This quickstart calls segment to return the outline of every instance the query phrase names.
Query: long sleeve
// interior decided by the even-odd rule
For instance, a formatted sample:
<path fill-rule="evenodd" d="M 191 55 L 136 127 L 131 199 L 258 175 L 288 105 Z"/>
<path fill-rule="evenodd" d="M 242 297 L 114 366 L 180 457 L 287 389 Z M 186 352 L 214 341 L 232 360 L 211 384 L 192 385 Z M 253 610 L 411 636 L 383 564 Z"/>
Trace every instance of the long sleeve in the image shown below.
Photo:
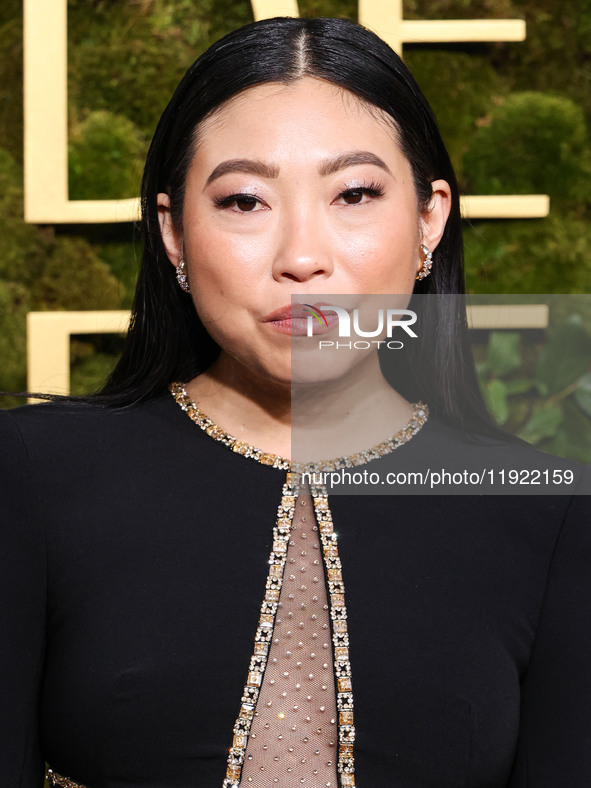
<path fill-rule="evenodd" d="M 556 543 L 549 570 L 545 594 L 530 661 L 522 687 L 522 695 L 519 738 L 515 762 L 508 788 L 587 788 L 591 783 L 591 495 L 580 495 L 573 498 Z"/>
<path fill-rule="evenodd" d="M 0 412 L 0 731 L 0 783 L 11 788 L 42 788 L 44 763 L 40 748 L 38 715 L 40 686 L 44 656 L 46 587 L 44 538 L 36 511 L 36 498 L 31 484 L 26 449 L 10 414 Z"/>
<path fill-rule="evenodd" d="M 86 786 L 162 786 L 180 788 L 221 785 L 259 619 L 284 473 L 231 450 L 200 430 L 169 396 L 126 409 L 51 403 L 0 415 L 0 787 L 43 788 L 43 758 L 58 772 Z M 591 496 L 334 496 L 331 503 L 347 595 L 347 630 L 355 700 L 356 772 L 361 788 L 390 788 L 394 785 L 494 788 L 590 788 L 591 768 Z M 426 449 L 454 436 L 425 424 Z"/>

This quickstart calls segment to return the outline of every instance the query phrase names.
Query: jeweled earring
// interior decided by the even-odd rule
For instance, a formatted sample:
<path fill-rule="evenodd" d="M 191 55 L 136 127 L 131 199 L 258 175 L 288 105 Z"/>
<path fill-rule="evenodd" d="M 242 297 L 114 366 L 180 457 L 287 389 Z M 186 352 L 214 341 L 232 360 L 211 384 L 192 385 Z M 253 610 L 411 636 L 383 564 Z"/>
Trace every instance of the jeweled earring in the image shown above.
<path fill-rule="evenodd" d="M 420 244 L 420 249 L 423 255 L 423 259 L 421 267 L 418 271 L 416 277 L 417 280 L 422 280 L 430 274 L 432 266 L 432 260 L 433 254 L 424 244 Z"/>
<path fill-rule="evenodd" d="M 179 260 L 176 270 L 176 274 L 177 280 L 179 285 L 183 291 L 188 293 L 190 292 L 190 288 L 187 276 L 185 260 L 181 257 Z"/>

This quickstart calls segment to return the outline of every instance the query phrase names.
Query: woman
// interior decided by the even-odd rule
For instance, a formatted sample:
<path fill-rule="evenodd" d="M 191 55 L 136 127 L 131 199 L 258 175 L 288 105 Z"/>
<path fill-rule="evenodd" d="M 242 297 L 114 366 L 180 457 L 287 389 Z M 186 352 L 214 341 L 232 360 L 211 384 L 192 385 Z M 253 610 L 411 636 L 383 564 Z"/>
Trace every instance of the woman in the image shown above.
<path fill-rule="evenodd" d="M 308 318 L 368 306 L 364 294 L 396 294 L 403 311 L 413 293 L 462 293 L 459 199 L 452 168 L 425 99 L 398 57 L 372 33 L 341 19 L 275 19 L 253 24 L 224 37 L 192 65 L 162 116 L 148 156 L 142 194 L 146 245 L 129 338 L 120 363 L 101 394 L 86 402 L 26 407 L 2 418 L 3 634 L 3 717 L 10 724 L 1 746 L 4 785 L 39 788 L 46 759 L 53 784 L 93 788 L 199 786 L 452 786 L 529 788 L 588 785 L 591 770 L 589 538 L 584 497 L 330 496 L 322 485 L 308 488 L 290 461 L 292 384 L 304 407 L 302 460 L 354 456 L 325 466 L 408 467 L 426 457 L 485 451 L 460 435 L 463 422 L 499 443 L 477 392 L 458 313 L 435 302 L 422 318 L 420 348 L 427 367 L 409 370 L 395 391 L 382 377 L 376 352 L 321 357 L 308 351 Z M 534 451 L 509 443 L 516 464 L 533 461 Z M 334 319 L 325 319 L 326 337 L 334 336 Z"/>

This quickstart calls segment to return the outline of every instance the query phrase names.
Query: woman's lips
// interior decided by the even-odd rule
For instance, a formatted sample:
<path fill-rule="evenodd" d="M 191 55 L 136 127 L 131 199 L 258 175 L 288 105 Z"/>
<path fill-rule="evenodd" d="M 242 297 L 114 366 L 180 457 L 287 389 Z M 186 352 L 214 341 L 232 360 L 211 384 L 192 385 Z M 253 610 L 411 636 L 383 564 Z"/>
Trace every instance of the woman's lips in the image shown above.
<path fill-rule="evenodd" d="M 308 321 L 311 320 L 313 336 L 325 334 L 333 330 L 338 324 L 338 315 L 329 308 L 325 313 L 323 308 L 332 306 L 326 303 L 318 304 L 291 304 L 276 310 L 264 318 L 263 322 L 269 325 L 276 331 L 293 336 L 306 336 L 308 332 Z"/>

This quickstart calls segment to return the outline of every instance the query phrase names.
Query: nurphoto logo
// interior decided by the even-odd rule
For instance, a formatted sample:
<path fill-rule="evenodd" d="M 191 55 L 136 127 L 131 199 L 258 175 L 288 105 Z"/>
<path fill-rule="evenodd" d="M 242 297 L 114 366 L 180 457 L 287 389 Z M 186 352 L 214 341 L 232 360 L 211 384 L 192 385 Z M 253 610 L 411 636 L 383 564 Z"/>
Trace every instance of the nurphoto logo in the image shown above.
<path fill-rule="evenodd" d="M 352 335 L 361 338 L 354 341 L 344 342 L 325 340 L 319 340 L 319 349 L 329 348 L 368 349 L 372 346 L 380 346 L 384 344 L 391 349 L 400 349 L 405 345 L 402 341 L 393 339 L 393 332 L 396 328 L 401 329 L 411 338 L 417 338 L 417 334 L 410 328 L 417 320 L 417 315 L 413 310 L 392 308 L 376 310 L 376 327 L 366 331 L 360 327 L 359 308 L 349 310 L 341 306 L 325 305 L 321 308 L 316 305 L 302 304 L 301 306 L 308 315 L 307 322 L 307 337 L 314 336 L 314 326 L 316 320 L 321 328 L 330 328 L 330 324 L 338 321 L 338 338 L 351 338 Z M 375 337 L 382 337 L 379 339 L 370 339 Z M 325 315 L 330 310 L 331 315 Z"/>

